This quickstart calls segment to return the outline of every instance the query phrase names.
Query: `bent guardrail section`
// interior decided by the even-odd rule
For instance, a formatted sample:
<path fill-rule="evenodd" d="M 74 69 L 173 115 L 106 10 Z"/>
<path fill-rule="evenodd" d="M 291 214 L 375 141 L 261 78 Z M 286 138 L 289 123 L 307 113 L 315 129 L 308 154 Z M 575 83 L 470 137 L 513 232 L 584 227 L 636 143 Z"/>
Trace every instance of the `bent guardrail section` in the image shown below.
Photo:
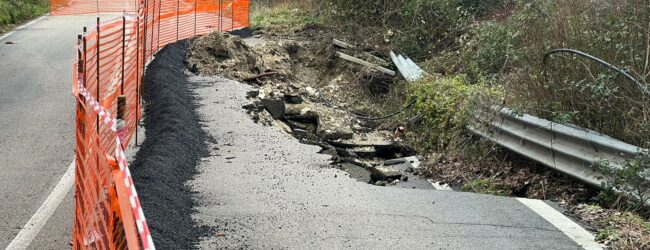
<path fill-rule="evenodd" d="M 627 160 L 631 160 L 645 150 L 637 147 L 598 133 L 584 129 L 571 127 L 525 114 L 518 114 L 512 110 L 505 108 L 501 109 L 493 107 L 477 115 L 477 121 L 483 126 L 477 125 L 470 126 L 470 130 L 510 150 L 542 164 L 599 188 L 605 176 L 593 166 L 599 161 L 608 161 L 612 167 L 619 167 Z M 485 112 L 492 112 L 498 114 L 493 120 L 486 117 L 495 117 Z"/>

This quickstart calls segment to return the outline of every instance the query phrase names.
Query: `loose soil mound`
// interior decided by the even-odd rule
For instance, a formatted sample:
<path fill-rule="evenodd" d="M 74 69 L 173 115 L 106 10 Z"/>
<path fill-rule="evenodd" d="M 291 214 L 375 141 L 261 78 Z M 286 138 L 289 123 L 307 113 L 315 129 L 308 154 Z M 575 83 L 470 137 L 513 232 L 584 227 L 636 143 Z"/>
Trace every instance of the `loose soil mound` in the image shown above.
<path fill-rule="evenodd" d="M 160 249 L 193 249 L 199 238 L 212 233 L 209 228 L 198 228 L 191 217 L 195 203 L 191 189 L 185 185 L 186 181 L 191 180 L 197 172 L 196 168 L 200 159 L 208 154 L 205 141 L 208 137 L 201 128 L 196 110 L 196 97 L 190 93 L 184 62 L 186 55 L 185 42 L 180 42 L 169 45 L 158 54 L 155 59 L 148 67 L 143 85 L 143 96 L 146 104 L 145 109 L 144 125 L 146 129 L 146 138 L 141 147 L 132 166 L 132 172 L 136 185 L 156 246 Z"/>

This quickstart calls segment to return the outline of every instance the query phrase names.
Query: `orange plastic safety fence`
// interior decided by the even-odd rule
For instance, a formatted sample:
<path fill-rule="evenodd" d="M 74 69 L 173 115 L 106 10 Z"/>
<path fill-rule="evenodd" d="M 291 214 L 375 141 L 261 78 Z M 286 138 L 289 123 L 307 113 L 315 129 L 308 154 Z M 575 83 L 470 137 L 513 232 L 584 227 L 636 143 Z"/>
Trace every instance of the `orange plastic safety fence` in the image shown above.
<path fill-rule="evenodd" d="M 50 9 L 51 15 L 69 15 L 90 14 L 94 14 L 100 12 L 105 13 L 126 11 L 127 12 L 134 13 L 138 8 L 138 1 L 134 0 L 59 0 L 50 0 Z"/>
<path fill-rule="evenodd" d="M 95 27 L 88 27 L 78 41 L 73 86 L 73 93 L 77 98 L 76 140 L 75 213 L 73 233 L 73 249 L 138 249 L 151 241 L 141 229 L 142 211 L 133 210 L 133 194 L 126 179 L 129 172 L 120 171 L 116 151 L 128 146 L 141 117 L 140 85 L 145 66 L 159 49 L 170 43 L 215 31 L 227 31 L 247 27 L 249 23 L 249 0 L 144 0 L 136 6 L 132 1 L 121 1 L 52 0 L 53 15 L 119 11 L 132 5 L 134 13 L 107 20 L 97 19 Z M 126 100 L 117 128 L 106 122 L 107 116 L 113 121 L 118 113 L 118 98 Z M 99 102 L 93 107 L 89 106 L 86 97 Z M 99 106 L 104 110 L 97 112 Z M 154 249 L 151 243 L 148 249 Z"/>

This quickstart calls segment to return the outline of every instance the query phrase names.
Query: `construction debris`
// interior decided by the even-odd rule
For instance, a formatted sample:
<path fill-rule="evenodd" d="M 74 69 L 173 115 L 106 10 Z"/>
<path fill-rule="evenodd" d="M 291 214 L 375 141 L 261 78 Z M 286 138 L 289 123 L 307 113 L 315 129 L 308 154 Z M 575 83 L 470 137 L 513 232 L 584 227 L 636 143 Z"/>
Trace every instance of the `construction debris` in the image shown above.
<path fill-rule="evenodd" d="M 390 55 L 392 60 L 400 72 L 403 77 L 409 82 L 415 81 L 422 77 L 426 73 L 408 57 L 401 55 L 397 55 L 391 50 Z"/>
<path fill-rule="evenodd" d="M 342 59 L 362 65 L 369 68 L 374 69 L 391 76 L 396 76 L 396 72 L 383 67 L 363 60 L 354 57 L 341 52 L 337 52 L 336 55 L 337 56 Z"/>

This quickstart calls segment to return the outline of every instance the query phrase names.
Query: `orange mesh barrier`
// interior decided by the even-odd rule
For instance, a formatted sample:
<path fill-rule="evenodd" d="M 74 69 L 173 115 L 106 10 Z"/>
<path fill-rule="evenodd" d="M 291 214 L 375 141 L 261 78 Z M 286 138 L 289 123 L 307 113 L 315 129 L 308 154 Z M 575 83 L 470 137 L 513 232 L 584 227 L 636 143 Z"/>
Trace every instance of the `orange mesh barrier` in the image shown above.
<path fill-rule="evenodd" d="M 73 93 L 78 101 L 76 113 L 76 146 L 75 211 L 73 233 L 73 249 L 155 249 L 129 173 L 123 150 L 137 133 L 136 129 L 141 116 L 140 86 L 145 66 L 159 49 L 170 43 L 215 31 L 227 31 L 247 27 L 249 23 L 249 0 L 145 0 L 137 6 L 131 1 L 116 1 L 52 0 L 52 14 L 57 15 L 121 11 L 134 13 L 107 20 L 97 19 L 97 24 L 93 27 L 84 28 L 84 34 L 79 37 L 73 77 Z"/>
<path fill-rule="evenodd" d="M 133 14 L 138 9 L 137 0 L 103 0 L 99 1 L 95 0 L 50 0 L 50 11 L 51 15 L 67 15 L 90 14 L 95 14 L 99 12 L 105 13 L 116 12 L 121 12 L 125 11 Z"/>

